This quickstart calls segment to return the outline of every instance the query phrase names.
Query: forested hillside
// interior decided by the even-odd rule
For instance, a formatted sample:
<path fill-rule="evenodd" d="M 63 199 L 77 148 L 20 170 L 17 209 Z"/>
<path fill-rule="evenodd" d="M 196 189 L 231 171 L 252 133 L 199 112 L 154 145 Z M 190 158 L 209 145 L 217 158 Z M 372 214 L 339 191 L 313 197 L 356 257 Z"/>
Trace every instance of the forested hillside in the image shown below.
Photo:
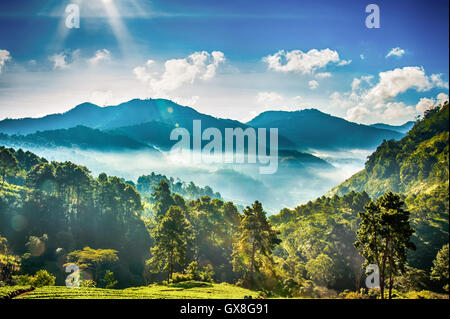
<path fill-rule="evenodd" d="M 448 291 L 448 233 L 448 104 L 429 110 L 401 141 L 384 141 L 367 161 L 366 168 L 324 196 L 293 209 L 283 208 L 279 214 L 267 217 L 262 204 L 259 200 L 241 210 L 232 202 L 226 202 L 208 186 L 201 187 L 159 174 L 142 175 L 135 183 L 102 173 L 93 177 L 88 168 L 69 162 L 50 162 L 30 152 L 0 147 L 0 284 L 30 286 L 63 285 L 67 274 L 64 268 L 69 263 L 77 264 L 83 271 L 82 283 L 83 287 L 120 288 L 140 286 L 155 283 L 173 284 L 192 281 L 232 283 L 259 292 L 259 296 L 374 298 L 381 295 L 376 290 L 362 291 L 365 265 L 370 262 L 370 244 L 359 246 L 354 244 L 381 235 L 374 244 L 379 246 L 396 237 L 395 254 L 387 255 L 392 264 L 382 272 L 390 275 L 389 296 L 415 298 L 440 297 L 434 293 Z M 286 156 L 287 165 L 294 165 L 297 157 L 305 155 L 295 152 Z M 385 255 L 391 248 L 387 243 L 383 248 Z M 373 227 L 379 227 L 381 233 L 373 232 Z"/>
<path fill-rule="evenodd" d="M 374 199 L 389 191 L 401 193 L 412 216 L 412 221 L 416 230 L 414 240 L 418 251 L 410 256 L 410 262 L 414 267 L 427 268 L 431 266 L 432 259 L 443 244 L 448 243 L 449 229 L 449 108 L 448 102 L 441 107 L 434 108 L 425 113 L 423 119 L 419 120 L 403 139 L 399 141 L 384 141 L 368 159 L 364 169 L 330 191 L 326 196 L 342 195 L 352 191 L 365 192 Z"/>

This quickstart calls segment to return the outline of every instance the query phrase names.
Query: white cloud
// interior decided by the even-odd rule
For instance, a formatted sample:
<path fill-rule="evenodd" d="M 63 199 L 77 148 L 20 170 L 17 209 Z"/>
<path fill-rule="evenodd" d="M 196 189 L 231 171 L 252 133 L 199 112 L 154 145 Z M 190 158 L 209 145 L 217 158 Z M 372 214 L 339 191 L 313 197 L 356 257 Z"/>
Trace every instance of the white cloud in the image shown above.
<path fill-rule="evenodd" d="M 256 98 L 257 102 L 265 106 L 271 106 L 278 103 L 283 101 L 284 99 L 281 95 L 275 92 L 259 92 Z"/>
<path fill-rule="evenodd" d="M 9 61 L 11 60 L 11 56 L 9 51 L 5 50 L 0 50 L 0 75 L 2 72 L 2 70 L 7 61 Z"/>
<path fill-rule="evenodd" d="M 416 106 L 416 110 L 423 113 L 425 111 L 429 109 L 435 105 L 435 100 L 432 98 L 421 98 L 419 102 L 418 102 Z"/>
<path fill-rule="evenodd" d="M 340 60 L 338 52 L 327 48 L 322 50 L 312 49 L 307 52 L 304 52 L 300 50 L 285 51 L 281 50 L 274 54 L 264 57 L 262 60 L 268 64 L 268 69 L 274 70 L 280 72 L 297 72 L 303 74 L 313 74 L 317 70 L 326 66 L 330 63 L 335 63 L 338 65 L 344 65 L 349 63 L 348 61 Z"/>
<path fill-rule="evenodd" d="M 67 58 L 66 54 L 64 53 L 59 53 L 51 56 L 49 58 L 50 61 L 53 62 L 53 68 L 56 69 L 64 69 L 68 68 L 68 64 L 66 60 Z"/>
<path fill-rule="evenodd" d="M 108 61 L 111 59 L 111 55 L 109 50 L 105 49 L 101 49 L 103 50 L 97 50 L 94 56 L 90 59 L 87 61 L 92 65 L 96 65 L 102 61 Z"/>
<path fill-rule="evenodd" d="M 365 59 L 365 56 L 362 54 L 360 54 L 360 59 L 363 60 Z"/>
<path fill-rule="evenodd" d="M 312 80 L 308 82 L 309 88 L 312 90 L 316 89 L 319 85 L 319 84 L 316 80 Z"/>
<path fill-rule="evenodd" d="M 332 76 L 333 75 L 329 72 L 320 72 L 322 73 L 318 73 L 314 76 L 317 78 L 328 78 Z"/>
<path fill-rule="evenodd" d="M 352 89 L 352 91 L 354 91 L 358 89 L 361 83 L 361 79 L 357 78 L 354 78 L 351 85 Z"/>
<path fill-rule="evenodd" d="M 147 83 L 154 94 L 164 95 L 181 87 L 186 84 L 191 84 L 198 80 L 206 81 L 215 77 L 216 71 L 220 64 L 225 62 L 225 57 L 223 53 L 219 51 L 214 51 L 211 53 L 204 51 L 196 52 L 183 59 L 175 59 L 167 60 L 164 64 L 164 68 L 163 72 L 158 72 L 150 70 L 157 64 L 152 60 L 148 60 L 145 65 L 136 67 L 133 71 L 136 77 L 141 81 Z"/>
<path fill-rule="evenodd" d="M 351 85 L 352 89 L 352 91 L 355 91 L 360 88 L 361 84 L 366 83 L 369 85 L 373 84 L 371 82 L 371 81 L 373 78 L 372 74 L 367 76 L 362 76 L 359 78 L 354 78 Z"/>
<path fill-rule="evenodd" d="M 353 61 L 351 60 L 342 60 L 336 65 L 340 66 L 344 66 L 349 64 Z"/>
<path fill-rule="evenodd" d="M 426 91 L 434 87 L 448 87 L 448 83 L 443 82 L 439 75 L 434 74 L 430 76 L 426 76 L 424 69 L 421 67 L 404 67 L 379 73 L 379 82 L 364 95 L 364 99 L 369 103 L 382 103 L 395 97 L 400 94 L 410 89 L 415 89 L 421 92 Z"/>
<path fill-rule="evenodd" d="M 448 95 L 444 93 L 439 93 L 437 96 L 437 102 L 436 104 L 441 105 L 445 104 L 444 103 L 449 101 L 449 95 Z"/>
<path fill-rule="evenodd" d="M 442 80 L 441 78 L 442 74 L 432 74 L 430 77 L 431 81 L 433 86 L 437 87 L 446 88 L 448 89 L 449 87 L 449 83 Z"/>
<path fill-rule="evenodd" d="M 405 50 L 404 50 L 399 47 L 395 47 L 390 50 L 386 56 L 386 58 L 391 57 L 389 56 L 394 56 L 401 57 L 405 52 Z"/>
<path fill-rule="evenodd" d="M 351 84 L 351 91 L 343 93 L 334 92 L 330 97 L 332 104 L 340 107 L 346 109 L 346 118 L 352 121 L 367 122 L 373 122 L 373 119 L 378 118 L 387 122 L 399 122 L 412 119 L 414 115 L 417 115 L 432 106 L 438 104 L 437 100 L 442 101 L 446 99 L 446 94 L 442 93 L 437 99 L 423 98 L 418 101 L 417 105 L 408 105 L 403 102 L 394 100 L 399 95 L 411 89 L 421 92 L 428 91 L 433 88 L 448 88 L 448 83 L 443 80 L 440 74 L 427 75 L 422 67 L 404 67 L 378 73 L 378 83 L 371 83 L 374 77 L 370 75 L 358 78 L 354 78 Z"/>
<path fill-rule="evenodd" d="M 449 100 L 449 96 L 447 94 L 443 93 L 439 93 L 436 98 L 437 99 L 431 98 L 421 98 L 419 102 L 418 102 L 416 106 L 416 110 L 421 113 L 426 112 L 424 111 L 428 110 L 437 105 L 441 105 L 445 102 Z"/>
<path fill-rule="evenodd" d="M 68 69 L 72 63 L 73 63 L 79 58 L 80 50 L 78 49 L 71 52 L 65 53 L 67 52 L 61 52 L 53 55 L 49 57 L 49 59 L 53 64 L 53 69 Z"/>

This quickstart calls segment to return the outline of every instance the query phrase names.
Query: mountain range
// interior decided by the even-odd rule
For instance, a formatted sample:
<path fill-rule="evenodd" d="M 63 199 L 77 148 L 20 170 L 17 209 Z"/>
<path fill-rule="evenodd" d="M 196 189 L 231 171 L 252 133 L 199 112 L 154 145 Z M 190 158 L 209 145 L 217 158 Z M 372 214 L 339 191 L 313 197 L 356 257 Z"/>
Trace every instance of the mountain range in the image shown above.
<path fill-rule="evenodd" d="M 300 150 L 317 149 L 370 149 L 380 144 L 383 140 L 400 139 L 410 126 L 411 121 L 399 127 L 383 124 L 365 125 L 355 123 L 312 109 L 291 112 L 279 111 L 270 111 L 262 113 L 246 124 L 235 120 L 218 118 L 198 112 L 192 108 L 179 105 L 167 99 L 151 99 L 145 100 L 135 99 L 115 106 L 101 107 L 91 103 L 83 103 L 64 113 L 48 115 L 40 118 L 7 119 L 0 121 L 0 140 L 7 140 L 19 143 L 23 142 L 48 145 L 69 145 L 87 148 L 145 148 L 150 146 L 168 150 L 176 141 L 170 141 L 170 132 L 176 127 L 183 127 L 192 133 L 192 120 L 201 120 L 202 128 L 215 127 L 223 133 L 226 128 L 279 128 L 279 148 L 284 149 Z M 110 141 L 102 145 L 96 142 L 108 139 Z"/>

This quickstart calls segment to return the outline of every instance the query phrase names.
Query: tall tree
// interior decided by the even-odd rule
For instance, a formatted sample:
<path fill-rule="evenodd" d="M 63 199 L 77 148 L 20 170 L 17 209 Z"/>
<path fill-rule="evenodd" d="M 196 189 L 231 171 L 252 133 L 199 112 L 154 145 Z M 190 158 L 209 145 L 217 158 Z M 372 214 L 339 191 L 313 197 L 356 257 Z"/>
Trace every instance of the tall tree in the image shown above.
<path fill-rule="evenodd" d="M 436 256 L 436 258 L 433 262 L 433 265 L 431 273 L 431 278 L 440 282 L 443 284 L 443 289 L 447 292 L 449 292 L 449 244 L 445 244 L 439 251 Z"/>
<path fill-rule="evenodd" d="M 188 243 L 191 239 L 191 227 L 189 223 L 186 219 L 183 211 L 179 207 L 171 206 L 164 217 L 160 221 L 158 224 L 154 235 L 156 244 L 151 250 L 152 254 L 152 258 L 149 260 L 149 264 L 154 267 L 157 271 L 165 271 L 168 275 L 168 280 L 170 280 L 177 266 L 184 266 L 186 263 L 186 259 Z"/>
<path fill-rule="evenodd" d="M 357 240 L 354 245 L 359 249 L 366 260 L 366 264 L 377 264 L 380 270 L 380 286 L 381 298 L 384 299 L 386 282 L 388 279 L 389 291 L 389 300 L 392 296 L 392 289 L 394 282 L 394 276 L 404 272 L 408 249 L 415 249 L 414 245 L 410 240 L 411 236 L 414 232 L 409 222 L 410 213 L 403 209 L 404 204 L 399 195 L 389 192 L 382 196 L 374 203 L 369 203 L 366 207 L 366 211 L 359 213 L 360 223 L 360 227 L 357 233 Z"/>
<path fill-rule="evenodd" d="M 158 186 L 154 188 L 154 191 L 152 195 L 155 203 L 155 216 L 156 220 L 161 220 L 167 212 L 170 207 L 175 204 L 173 197 L 172 198 L 169 183 L 165 180 L 161 180 L 158 184 Z"/>
<path fill-rule="evenodd" d="M 259 273 L 260 267 L 264 258 L 272 259 L 272 251 L 275 246 L 281 242 L 277 237 L 278 232 L 274 230 L 268 220 L 261 204 L 259 201 L 255 201 L 251 207 L 247 206 L 243 211 L 244 215 L 239 226 L 239 236 L 234 246 L 233 253 L 233 266 L 234 270 L 243 273 L 243 280 L 245 285 L 252 289 L 255 287 L 255 274 Z"/>
<path fill-rule="evenodd" d="M 78 265 L 81 270 L 91 270 L 94 274 L 94 281 L 98 283 L 102 269 L 108 266 L 112 263 L 118 261 L 117 251 L 112 249 L 93 249 L 89 247 L 85 247 L 83 250 L 79 250 L 71 252 L 67 256 L 67 261 L 70 263 L 74 263 Z"/>
<path fill-rule="evenodd" d="M 3 148 L 1 149 L 0 150 L 0 174 L 2 178 L 2 185 L 3 185 L 6 179 L 6 177 L 11 175 L 15 173 L 18 169 L 18 163 L 16 159 L 10 150 Z"/>

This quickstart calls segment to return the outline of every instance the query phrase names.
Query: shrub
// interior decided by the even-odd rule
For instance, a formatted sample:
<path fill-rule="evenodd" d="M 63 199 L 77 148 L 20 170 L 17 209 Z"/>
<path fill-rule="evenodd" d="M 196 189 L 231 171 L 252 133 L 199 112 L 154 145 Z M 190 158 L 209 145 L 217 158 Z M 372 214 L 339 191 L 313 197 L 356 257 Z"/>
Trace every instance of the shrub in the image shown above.
<path fill-rule="evenodd" d="M 36 272 L 34 276 L 26 275 L 22 275 L 14 276 L 13 279 L 16 285 L 23 286 L 43 287 L 44 286 L 54 286 L 56 277 L 52 275 L 45 270 L 40 270 Z"/>
<path fill-rule="evenodd" d="M 80 287 L 89 288 L 95 288 L 96 286 L 96 282 L 93 280 L 81 280 L 80 283 Z"/>
<path fill-rule="evenodd" d="M 111 289 L 115 287 L 118 283 L 118 281 L 114 279 L 114 274 L 112 271 L 108 270 L 107 269 L 104 277 L 103 280 L 104 287 L 107 289 Z"/>
<path fill-rule="evenodd" d="M 32 278 L 32 286 L 37 287 L 50 286 L 54 286 L 56 277 L 50 274 L 45 270 L 39 270 Z"/>
<path fill-rule="evenodd" d="M 20 275 L 16 276 L 13 276 L 13 280 L 15 284 L 16 285 L 21 286 L 25 286 L 32 285 L 33 277 L 29 275 Z"/>
<path fill-rule="evenodd" d="M 174 273 L 172 276 L 171 283 L 178 283 L 188 281 L 194 280 L 193 279 L 191 274 L 178 273 Z"/>

